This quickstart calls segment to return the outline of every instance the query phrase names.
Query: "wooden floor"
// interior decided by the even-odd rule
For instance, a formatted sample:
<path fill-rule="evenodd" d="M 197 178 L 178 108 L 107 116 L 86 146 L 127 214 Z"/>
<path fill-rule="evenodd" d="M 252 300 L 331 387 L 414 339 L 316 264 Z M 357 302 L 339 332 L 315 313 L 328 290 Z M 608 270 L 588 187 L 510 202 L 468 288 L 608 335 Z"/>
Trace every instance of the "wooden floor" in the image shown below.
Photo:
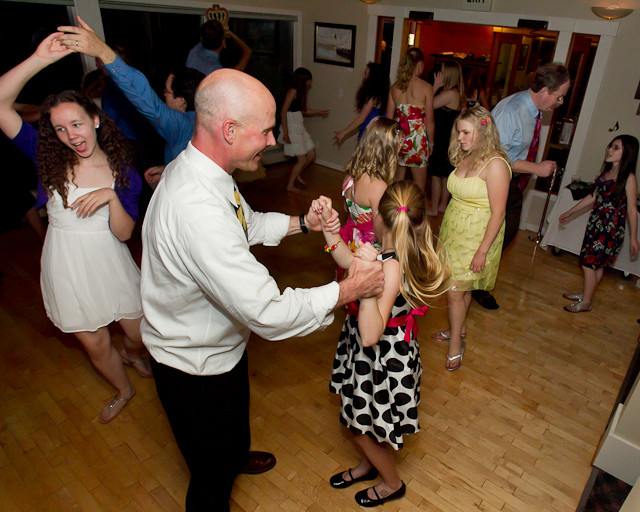
<path fill-rule="evenodd" d="M 384 505 L 385 511 L 522 511 L 555 512 L 574 511 L 590 472 L 590 464 L 638 338 L 639 290 L 615 272 L 606 273 L 592 312 L 575 315 L 564 312 L 562 293 L 581 289 L 581 275 L 575 255 L 554 256 L 538 249 L 522 231 L 505 254 L 495 293 L 501 309 L 487 312 L 473 303 L 468 320 L 467 349 L 462 370 L 450 373 L 443 370 L 447 345 L 430 340 L 429 333 L 446 326 L 446 302 L 441 299 L 419 323 L 423 367 L 420 433 L 408 437 L 403 450 L 397 453 L 398 470 L 409 488 L 404 499 Z M 138 392 L 134 400 L 112 424 L 100 425 L 96 415 L 114 391 L 95 371 L 73 336 L 61 334 L 44 315 L 39 287 L 39 249 L 36 237 L 25 227 L 0 235 L 0 270 L 5 274 L 0 290 L 0 511 L 181 511 L 189 475 L 174 441 L 152 382 L 129 372 Z M 347 431 L 338 421 L 339 399 L 327 391 L 334 350 L 344 313 L 338 312 L 331 328 L 305 338 L 273 343 L 254 337 L 249 344 L 253 448 L 273 451 L 279 460 L 275 469 L 261 476 L 239 476 L 232 494 L 232 511 L 334 511 L 359 510 L 352 496 L 364 483 L 347 490 L 333 490 L 326 481 L 333 473 L 356 463 L 358 456 Z M 334 270 L 329 256 L 322 251 L 323 237 L 318 233 L 286 239 L 279 248 L 256 248 L 255 253 L 269 268 L 281 286 L 313 286 L 330 280 Z M 298 197 L 284 192 L 288 166 L 269 169 L 266 179 L 243 185 L 243 193 L 257 209 L 301 213 L 315 194 L 324 193 L 338 199 L 342 174 L 317 166 L 306 172 L 310 188 Z M 134 254 L 139 253 L 139 239 L 132 244 Z"/>

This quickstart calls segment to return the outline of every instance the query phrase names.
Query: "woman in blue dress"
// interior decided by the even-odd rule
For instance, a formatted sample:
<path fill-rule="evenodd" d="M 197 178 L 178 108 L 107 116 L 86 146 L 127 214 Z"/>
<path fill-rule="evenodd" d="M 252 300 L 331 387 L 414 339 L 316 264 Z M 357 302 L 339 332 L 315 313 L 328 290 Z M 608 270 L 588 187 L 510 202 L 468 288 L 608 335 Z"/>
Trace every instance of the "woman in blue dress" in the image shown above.
<path fill-rule="evenodd" d="M 366 65 L 361 84 L 356 94 L 356 100 L 355 102 L 358 115 L 353 121 L 342 130 L 335 132 L 333 139 L 340 145 L 341 145 L 345 138 L 358 127 L 358 134 L 357 141 L 359 142 L 366 128 L 371 120 L 381 115 L 384 115 L 389 87 L 389 79 L 384 68 L 381 64 L 370 62 Z"/>

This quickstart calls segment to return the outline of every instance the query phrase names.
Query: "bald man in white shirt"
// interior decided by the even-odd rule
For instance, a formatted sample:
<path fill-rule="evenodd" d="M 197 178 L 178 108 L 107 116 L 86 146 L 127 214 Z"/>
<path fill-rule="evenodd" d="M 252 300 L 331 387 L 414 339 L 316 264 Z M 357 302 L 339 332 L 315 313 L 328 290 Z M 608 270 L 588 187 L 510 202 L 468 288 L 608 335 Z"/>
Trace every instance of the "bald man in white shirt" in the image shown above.
<path fill-rule="evenodd" d="M 255 171 L 263 151 L 274 144 L 275 102 L 268 90 L 257 80 L 236 70 L 222 69 L 211 74 L 201 83 L 196 96 L 196 123 L 193 137 L 186 149 L 168 166 L 149 206 L 143 228 L 142 293 L 144 316 L 142 327 L 143 341 L 150 351 L 157 390 L 180 449 L 192 474 L 186 500 L 186 510 L 226 511 L 235 475 L 241 472 L 256 473 L 272 468 L 276 459 L 267 452 L 250 452 L 249 393 L 246 347 L 251 330 L 265 339 L 275 340 L 304 335 L 326 327 L 333 321 L 333 310 L 357 298 L 373 296 L 381 291 L 384 279 L 379 262 L 369 263 L 356 259 L 347 280 L 309 289 L 286 289 L 282 294 L 265 267 L 257 261 L 248 248 L 254 244 L 277 245 L 286 235 L 323 229 L 319 218 L 311 211 L 299 216 L 254 212 L 238 193 L 232 174 L 235 169 Z M 337 215 L 334 211 L 333 226 L 337 228 Z"/>

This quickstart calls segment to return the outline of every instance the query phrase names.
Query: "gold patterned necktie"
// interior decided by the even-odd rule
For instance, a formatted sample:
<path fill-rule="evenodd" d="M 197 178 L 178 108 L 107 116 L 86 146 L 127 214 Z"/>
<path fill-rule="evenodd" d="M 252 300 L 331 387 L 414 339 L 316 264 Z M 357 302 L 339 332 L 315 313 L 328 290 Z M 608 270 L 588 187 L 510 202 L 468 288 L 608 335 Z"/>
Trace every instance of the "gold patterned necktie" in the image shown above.
<path fill-rule="evenodd" d="M 235 208 L 237 217 L 241 224 L 243 228 L 245 235 L 248 240 L 248 234 L 247 225 L 242 206 L 240 199 L 240 196 L 238 190 L 234 188 L 234 195 L 236 203 L 236 207 Z"/>

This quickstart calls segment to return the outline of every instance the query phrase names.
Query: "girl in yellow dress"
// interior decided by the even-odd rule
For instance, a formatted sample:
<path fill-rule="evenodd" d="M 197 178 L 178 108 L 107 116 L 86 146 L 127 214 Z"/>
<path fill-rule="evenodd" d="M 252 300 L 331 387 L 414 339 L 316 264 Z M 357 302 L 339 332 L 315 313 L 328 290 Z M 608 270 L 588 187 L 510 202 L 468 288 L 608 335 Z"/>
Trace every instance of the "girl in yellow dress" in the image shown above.
<path fill-rule="evenodd" d="M 448 176 L 447 187 L 452 197 L 444 215 L 440 231 L 440 243 L 446 249 L 451 267 L 451 276 L 447 286 L 448 313 L 450 328 L 432 334 L 432 338 L 441 341 L 450 341 L 445 367 L 450 372 L 461 367 L 465 348 L 462 338 L 466 336 L 465 320 L 471 300 L 471 289 L 493 290 L 499 266 L 504 234 L 505 209 L 511 175 L 509 161 L 500 143 L 500 139 L 490 114 L 484 107 L 474 107 L 460 114 L 456 120 L 449 147 L 449 159 L 456 169 Z"/>

